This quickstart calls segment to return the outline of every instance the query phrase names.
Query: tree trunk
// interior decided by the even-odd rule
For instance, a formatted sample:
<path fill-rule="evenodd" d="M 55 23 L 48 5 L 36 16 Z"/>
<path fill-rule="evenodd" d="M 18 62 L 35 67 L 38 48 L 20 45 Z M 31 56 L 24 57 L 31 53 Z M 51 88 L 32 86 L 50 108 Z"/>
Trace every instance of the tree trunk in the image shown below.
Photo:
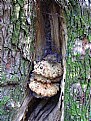
<path fill-rule="evenodd" d="M 24 0 L 20 1 L 12 0 L 1 0 L 0 3 L 0 102 L 1 100 L 0 105 L 1 108 L 0 113 L 0 119 L 4 121 L 8 120 L 11 121 L 13 116 L 22 103 L 25 97 L 25 91 L 28 79 L 27 78 L 31 69 L 32 56 L 33 48 L 33 42 L 34 38 L 33 33 L 33 25 L 32 21 L 33 17 L 33 10 L 32 12 L 33 7 L 33 3 L 32 1 Z"/>
<path fill-rule="evenodd" d="M 65 19 L 63 9 L 54 1 L 49 1 L 45 2 L 45 1 L 36 0 L 36 5 L 34 8 L 34 2 L 30 0 L 21 0 L 23 1 L 15 0 L 11 1 L 9 0 L 5 1 L 1 1 L 1 12 L 0 19 L 1 23 L 0 38 L 0 55 L 2 51 L 2 55 L 1 65 L 0 72 L 2 68 L 2 77 L 0 74 L 2 81 L 0 84 L 2 92 L 2 99 L 3 101 L 3 97 L 8 98 L 10 99 L 6 101 L 2 108 L 4 111 L 3 107 L 6 109 L 7 115 L 5 116 L 3 112 L 2 115 L 2 120 L 6 120 L 23 121 L 48 121 L 52 120 L 57 121 L 63 121 L 64 99 L 64 94 L 65 74 L 66 69 L 65 71 L 66 61 L 65 63 L 66 46 L 67 36 Z M 38 98 L 33 97 L 32 93 L 28 87 L 27 84 L 29 80 L 30 72 L 32 69 L 32 63 L 34 60 L 38 61 L 42 60 L 44 56 L 45 56 L 50 53 L 57 53 L 59 54 L 62 61 L 62 64 L 64 71 L 61 82 L 60 83 L 60 90 L 57 95 L 54 96 L 50 98 L 42 98 L 36 99 Z M 36 23 L 35 21 L 36 28 L 34 28 L 34 11 L 36 7 Z M 12 99 L 14 103 L 14 107 L 6 105 L 11 102 L 11 99 Z M 16 115 L 16 109 L 18 109 L 18 113 Z M 34 29 L 36 30 L 34 36 Z M 21 107 L 17 104 L 20 103 Z M 32 47 L 35 46 L 35 49 Z M 4 96 L 3 92 L 5 92 Z M 4 91 L 7 90 L 6 92 Z"/>
<path fill-rule="evenodd" d="M 63 121 L 64 119 L 64 90 L 65 80 L 66 66 L 66 62 L 65 58 L 66 52 L 67 32 L 63 9 L 55 2 L 51 1 L 50 3 L 50 1 L 44 2 L 46 1 L 37 1 L 36 6 L 36 12 L 37 16 L 36 23 L 36 31 L 35 50 L 35 56 L 34 60 L 38 61 L 42 60 L 43 57 L 48 54 L 49 54 L 51 50 L 53 53 L 57 53 L 60 55 L 62 62 L 64 72 L 63 75 L 60 85 L 60 90 L 57 95 L 54 96 L 50 98 L 40 98 L 38 99 L 34 97 L 32 97 L 32 93 L 33 92 L 29 91 L 28 97 L 31 97 L 30 99 L 31 100 L 27 100 L 27 96 L 24 102 L 17 115 L 14 120 L 15 121 L 48 121 L 52 120 L 57 121 Z M 50 48 L 50 42 L 52 46 Z M 23 106 L 26 105 L 25 107 Z M 26 103 L 26 99 L 27 101 Z M 23 109 L 23 113 L 22 111 Z"/>

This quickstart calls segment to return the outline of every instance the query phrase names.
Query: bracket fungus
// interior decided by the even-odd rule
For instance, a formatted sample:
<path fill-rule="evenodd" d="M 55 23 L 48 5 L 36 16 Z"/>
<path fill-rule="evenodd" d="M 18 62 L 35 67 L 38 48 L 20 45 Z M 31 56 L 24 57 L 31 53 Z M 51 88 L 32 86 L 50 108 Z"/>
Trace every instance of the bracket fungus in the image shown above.
<path fill-rule="evenodd" d="M 58 93 L 56 92 L 59 91 L 59 86 L 55 84 L 50 83 L 46 83 L 44 84 L 40 82 L 38 82 L 34 80 L 30 82 L 29 87 L 29 88 L 39 96 L 46 97 L 50 97 Z"/>
<path fill-rule="evenodd" d="M 33 72 L 39 75 L 41 75 L 47 78 L 52 79 L 59 77 L 63 74 L 63 72 L 62 68 L 61 63 L 56 63 L 58 62 L 54 63 L 50 63 L 47 61 L 43 61 L 45 60 L 42 61 L 38 63 L 34 66 L 34 71 Z"/>
<path fill-rule="evenodd" d="M 55 95 L 59 91 L 59 87 L 58 82 L 60 82 L 61 77 L 63 73 L 63 69 L 61 65 L 61 63 L 55 62 L 51 62 L 48 60 L 49 61 L 45 60 L 43 60 L 34 65 L 34 69 L 31 77 L 30 80 L 29 88 L 36 94 L 39 96 L 44 97 L 50 97 Z"/>
<path fill-rule="evenodd" d="M 46 83 L 50 83 L 55 82 L 53 83 L 58 82 L 59 82 L 61 77 L 61 76 L 54 78 L 53 79 L 47 78 L 41 75 L 35 74 L 34 75 L 34 79 L 38 81 L 39 82 Z"/>

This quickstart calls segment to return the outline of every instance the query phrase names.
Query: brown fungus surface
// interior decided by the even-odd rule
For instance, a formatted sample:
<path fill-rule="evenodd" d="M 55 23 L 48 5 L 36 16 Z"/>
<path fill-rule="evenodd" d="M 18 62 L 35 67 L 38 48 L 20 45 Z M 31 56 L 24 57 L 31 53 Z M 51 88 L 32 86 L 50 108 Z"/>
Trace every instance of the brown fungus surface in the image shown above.
<path fill-rule="evenodd" d="M 58 62 L 54 63 L 50 63 L 47 61 L 43 61 L 45 60 L 42 61 L 37 63 L 34 67 L 34 71 L 33 71 L 35 74 L 42 75 L 42 76 L 47 78 L 52 79 L 59 77 L 63 74 L 63 70 L 61 64 L 62 63 L 56 63 Z"/>
<path fill-rule="evenodd" d="M 58 82 L 60 82 L 62 74 L 63 74 L 63 70 L 61 64 L 61 63 L 51 61 L 47 60 L 42 60 L 42 61 L 37 63 L 37 64 L 34 65 L 34 69 L 31 77 L 30 80 L 29 88 L 36 94 L 38 95 L 36 96 L 46 97 L 50 97 L 55 95 L 59 91 L 59 87 Z"/>
<path fill-rule="evenodd" d="M 51 84 L 47 83 L 43 84 L 43 83 L 35 81 L 36 80 L 34 80 L 30 82 L 29 87 L 30 89 L 38 95 L 44 97 L 50 97 L 55 95 L 55 93 L 56 95 L 59 90 L 59 86 L 55 84 L 49 83 Z"/>
<path fill-rule="evenodd" d="M 52 83 L 59 82 L 61 78 L 62 77 L 57 77 L 53 79 L 47 78 L 41 75 L 35 74 L 34 75 L 34 79 L 39 82 L 46 83 Z"/>

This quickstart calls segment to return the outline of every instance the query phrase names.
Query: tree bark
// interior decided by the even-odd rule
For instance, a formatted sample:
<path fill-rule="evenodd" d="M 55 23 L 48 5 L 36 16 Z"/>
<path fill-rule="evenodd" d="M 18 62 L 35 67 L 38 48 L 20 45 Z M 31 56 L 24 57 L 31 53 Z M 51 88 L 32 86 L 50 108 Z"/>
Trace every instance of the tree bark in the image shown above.
<path fill-rule="evenodd" d="M 0 100 L 2 103 L 4 99 L 5 103 L 5 104 L 9 103 L 9 105 L 8 109 L 4 110 L 5 106 L 3 103 L 0 111 L 1 111 L 0 119 L 5 121 L 6 120 L 12 120 L 11 118 L 15 113 L 16 109 L 18 109 L 22 103 L 25 95 L 25 86 L 27 82 L 26 81 L 27 76 L 31 69 L 31 65 L 33 46 L 33 37 L 32 39 L 33 33 L 33 24 L 31 19 L 30 21 L 30 15 L 32 20 L 33 15 L 32 17 L 33 2 L 26 0 L 19 1 L 13 0 L 0 0 Z M 14 105 L 15 104 L 14 107 L 11 107 L 11 99 L 15 102 Z M 16 106 L 15 105 L 17 105 L 17 103 L 19 104 L 18 107 Z M 5 99 L 10 98 L 7 100 Z M 31 10 L 30 8 L 31 5 Z"/>

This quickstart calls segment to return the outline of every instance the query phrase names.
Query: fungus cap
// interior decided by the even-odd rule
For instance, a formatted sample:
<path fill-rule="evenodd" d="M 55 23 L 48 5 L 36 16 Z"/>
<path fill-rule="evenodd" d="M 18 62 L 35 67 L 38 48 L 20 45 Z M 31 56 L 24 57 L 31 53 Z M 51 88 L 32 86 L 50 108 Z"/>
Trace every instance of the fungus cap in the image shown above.
<path fill-rule="evenodd" d="M 42 61 L 37 63 L 34 67 L 34 71 L 32 71 L 36 74 L 44 76 L 44 77 L 52 79 L 58 77 L 62 75 L 63 71 L 61 64 L 62 63 L 55 62 L 57 63 L 51 63 L 47 61 L 43 61 L 45 60 Z"/>
<path fill-rule="evenodd" d="M 48 84 L 50 83 L 46 84 L 48 83 L 44 84 L 40 82 L 38 82 L 34 80 L 35 81 L 31 81 L 29 85 L 29 88 L 38 95 L 44 97 L 50 97 L 55 95 L 55 93 L 56 95 L 59 90 L 59 86 L 55 84 L 50 84 L 52 83 Z"/>

